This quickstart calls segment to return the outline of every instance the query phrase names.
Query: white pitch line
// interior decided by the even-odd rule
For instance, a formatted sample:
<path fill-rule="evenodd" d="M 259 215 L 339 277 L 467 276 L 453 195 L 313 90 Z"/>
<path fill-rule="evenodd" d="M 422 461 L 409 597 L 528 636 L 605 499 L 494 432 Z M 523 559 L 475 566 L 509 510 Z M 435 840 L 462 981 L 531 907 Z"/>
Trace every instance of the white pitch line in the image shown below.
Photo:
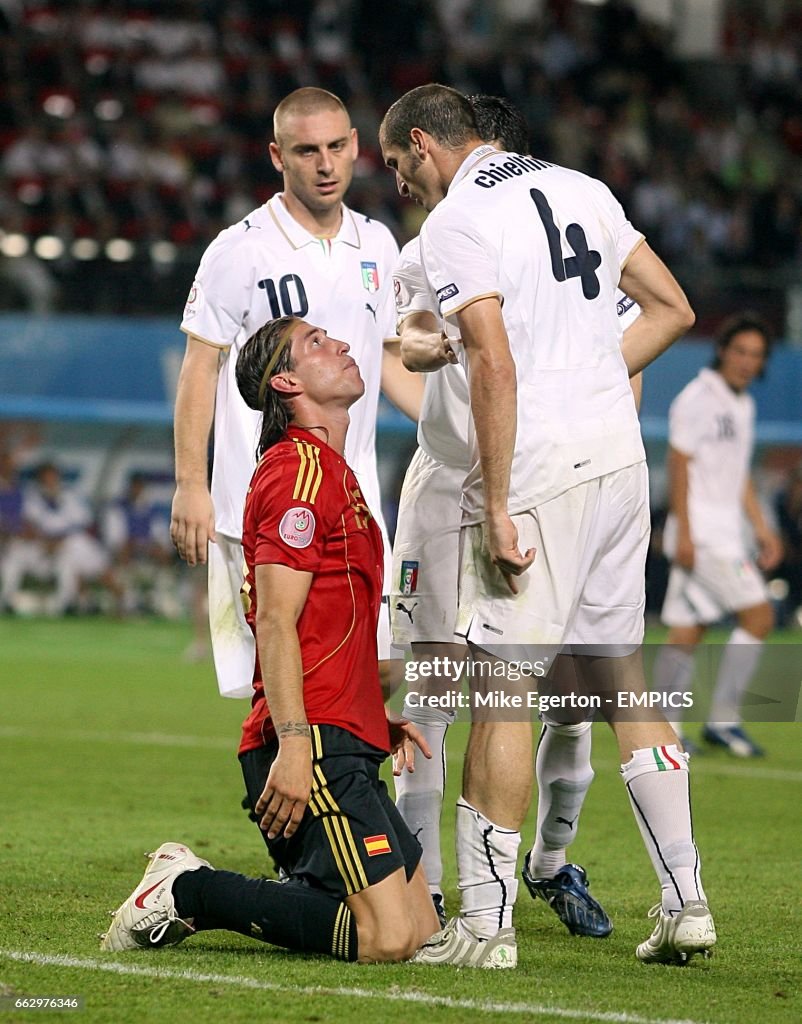
<path fill-rule="evenodd" d="M 415 991 L 405 992 L 367 989 L 351 987 L 298 986 L 262 981 L 248 976 L 205 973 L 189 970 L 173 970 L 166 968 L 144 967 L 109 961 L 63 955 L 49 955 L 26 951 L 0 949 L 0 957 L 24 963 L 99 971 L 117 974 L 238 987 L 294 995 L 339 997 L 369 999 L 497 1014 L 525 1014 L 532 1016 L 561 1018 L 566 1020 L 599 1022 L 603 1024 L 703 1024 L 699 1021 L 644 1017 L 624 1012 L 589 1011 L 527 1003 L 508 1003 L 456 998 Z"/>

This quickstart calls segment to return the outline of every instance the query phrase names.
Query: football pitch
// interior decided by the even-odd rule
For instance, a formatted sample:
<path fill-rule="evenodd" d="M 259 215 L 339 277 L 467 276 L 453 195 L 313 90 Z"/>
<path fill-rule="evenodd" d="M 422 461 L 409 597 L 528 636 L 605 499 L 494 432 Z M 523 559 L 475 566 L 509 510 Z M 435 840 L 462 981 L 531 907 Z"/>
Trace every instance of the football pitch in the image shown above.
<path fill-rule="evenodd" d="M 129 894 L 144 869 L 143 853 L 168 840 L 182 841 L 214 865 L 258 876 L 269 871 L 263 843 L 239 805 L 243 789 L 235 752 L 246 703 L 217 698 L 211 663 L 187 664 L 180 657 L 190 638 L 185 624 L 77 619 L 54 621 L 3 619 L 0 627 L 0 1023 L 35 1020 L 39 1011 L 14 1007 L 20 997 L 78 997 L 81 1007 L 54 1012 L 79 1022 L 300 1022 L 473 1021 L 555 1024 L 568 1021 L 628 1024 L 800 1024 L 802 1009 L 802 724 L 768 723 L 749 728 L 769 754 L 763 761 L 739 762 L 723 753 L 693 759 L 693 806 L 697 837 L 704 859 L 704 880 L 720 937 L 714 958 L 681 968 L 640 965 L 633 950 L 652 930 L 645 914 L 656 900 L 657 886 L 618 774 L 616 751 L 607 727 L 594 726 L 594 781 L 570 857 L 583 865 L 616 927 L 609 939 L 573 939 L 545 904 L 534 904 L 521 884 L 515 916 L 519 949 L 519 969 L 500 972 L 404 965 L 362 967 L 293 954 L 229 933 L 204 933 L 172 949 L 101 955 L 97 941 L 111 910 Z M 467 726 L 459 723 L 448 732 L 449 778 L 444 821 L 447 904 L 458 907 L 453 859 L 453 811 Z M 524 846 L 531 841 L 534 817 L 531 811 L 524 830 Z"/>

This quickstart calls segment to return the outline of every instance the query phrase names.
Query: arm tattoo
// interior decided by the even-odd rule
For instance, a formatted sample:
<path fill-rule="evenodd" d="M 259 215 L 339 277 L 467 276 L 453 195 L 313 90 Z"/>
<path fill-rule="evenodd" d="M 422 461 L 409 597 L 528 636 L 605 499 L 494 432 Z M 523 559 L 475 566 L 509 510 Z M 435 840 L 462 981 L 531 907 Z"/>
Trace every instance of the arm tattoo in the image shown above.
<path fill-rule="evenodd" d="M 289 721 L 275 724 L 276 733 L 279 738 L 286 736 L 302 736 L 308 738 L 312 737 L 309 724 L 305 722 L 299 722 Z"/>

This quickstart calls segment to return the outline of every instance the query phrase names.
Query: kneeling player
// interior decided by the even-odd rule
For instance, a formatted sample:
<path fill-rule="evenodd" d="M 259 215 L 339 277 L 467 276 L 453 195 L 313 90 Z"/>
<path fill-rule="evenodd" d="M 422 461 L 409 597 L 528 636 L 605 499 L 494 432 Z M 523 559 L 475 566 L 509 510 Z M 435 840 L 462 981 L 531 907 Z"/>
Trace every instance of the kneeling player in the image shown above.
<path fill-rule="evenodd" d="M 115 950 L 172 944 L 199 930 L 229 929 L 289 948 L 363 962 L 406 960 L 439 928 L 420 862 L 420 846 L 404 824 L 379 777 L 379 765 L 391 749 L 408 746 L 416 731 L 405 723 L 387 723 L 377 669 L 376 624 L 382 589 L 382 545 L 379 530 L 343 457 L 350 407 L 365 391 L 359 370 L 345 345 L 303 321 L 286 316 L 262 327 L 243 348 L 237 363 L 237 382 L 247 404 L 263 413 L 258 465 L 245 503 L 243 542 L 247 573 L 242 591 L 258 651 L 251 713 L 244 723 L 239 756 L 252 807 L 274 859 L 290 878 L 282 883 L 216 870 L 181 844 L 165 843 L 152 855 L 143 880 L 115 914 L 101 948 Z"/>

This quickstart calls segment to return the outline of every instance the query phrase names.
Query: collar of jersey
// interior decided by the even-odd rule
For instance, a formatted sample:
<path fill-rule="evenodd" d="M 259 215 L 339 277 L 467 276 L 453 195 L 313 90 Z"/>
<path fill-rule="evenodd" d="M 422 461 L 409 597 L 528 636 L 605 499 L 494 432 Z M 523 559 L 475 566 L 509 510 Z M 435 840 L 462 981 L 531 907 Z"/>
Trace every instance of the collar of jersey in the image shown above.
<path fill-rule="evenodd" d="M 473 168 L 478 163 L 492 155 L 498 155 L 498 150 L 494 147 L 488 144 L 483 144 L 470 152 L 457 170 L 448 188 L 448 194 L 465 177 Z"/>
<path fill-rule="evenodd" d="M 320 239 L 308 231 L 294 219 L 286 207 L 282 199 L 282 193 L 278 193 L 268 201 L 268 207 L 275 222 L 295 250 L 311 244 L 320 245 Z M 361 242 L 356 222 L 350 210 L 343 203 L 343 214 L 341 227 L 337 235 L 330 239 L 332 245 L 339 243 L 344 243 L 361 249 Z"/>

